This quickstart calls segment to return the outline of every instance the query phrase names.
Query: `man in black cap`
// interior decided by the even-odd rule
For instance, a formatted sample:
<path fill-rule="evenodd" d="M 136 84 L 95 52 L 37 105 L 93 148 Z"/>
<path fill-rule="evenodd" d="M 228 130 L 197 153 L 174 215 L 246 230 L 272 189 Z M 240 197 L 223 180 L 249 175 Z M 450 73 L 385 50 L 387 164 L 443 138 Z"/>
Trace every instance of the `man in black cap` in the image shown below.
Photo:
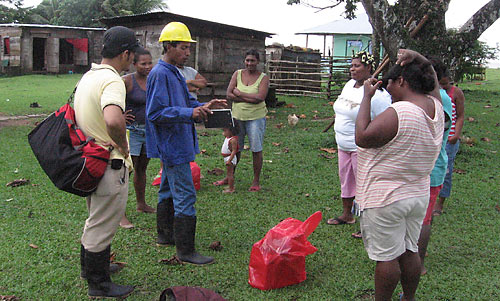
<path fill-rule="evenodd" d="M 116 265 L 110 266 L 110 254 L 111 242 L 119 225 L 120 220 L 124 214 L 128 195 L 129 171 L 132 167 L 128 146 L 124 116 L 126 89 L 120 73 L 128 69 L 134 58 L 134 54 L 140 47 L 133 31 L 125 27 L 117 26 L 111 28 L 105 32 L 101 64 L 92 64 L 91 70 L 84 74 L 76 89 L 74 105 L 77 123 L 87 137 L 93 137 L 97 144 L 110 149 L 110 160 L 106 171 L 95 192 L 87 198 L 87 205 L 89 216 L 86 221 L 81 240 L 81 262 L 82 270 L 81 277 L 87 279 L 89 287 L 88 291 L 89 297 L 125 297 L 133 291 L 134 287 L 114 284 L 111 280 L 110 273 L 118 270 Z"/>

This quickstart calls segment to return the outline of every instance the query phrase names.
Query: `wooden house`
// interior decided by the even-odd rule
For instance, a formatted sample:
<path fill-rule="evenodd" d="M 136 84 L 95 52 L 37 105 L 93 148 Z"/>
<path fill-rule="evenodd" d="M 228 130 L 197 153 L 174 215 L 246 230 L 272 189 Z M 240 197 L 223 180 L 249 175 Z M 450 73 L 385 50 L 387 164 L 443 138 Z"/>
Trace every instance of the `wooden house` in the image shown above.
<path fill-rule="evenodd" d="M 55 73 L 82 72 L 88 70 L 92 62 L 99 62 L 101 58 L 102 39 L 104 31 L 104 28 L 90 28 L 32 24 L 0 24 L 0 73 L 15 75 L 31 73 Z"/>
<path fill-rule="evenodd" d="M 271 33 L 214 22 L 166 12 L 155 12 L 143 14 L 108 18 L 99 20 L 108 28 L 119 25 L 132 29 L 143 46 L 152 52 L 154 64 L 162 57 L 162 45 L 158 41 L 161 32 L 165 25 L 174 20 L 186 24 L 189 29 L 193 39 L 198 41 L 191 46 L 191 55 L 186 65 L 194 68 L 208 80 L 209 88 L 200 90 L 200 99 L 206 99 L 213 97 L 225 97 L 226 89 L 232 75 L 235 70 L 244 68 L 244 62 L 245 52 L 250 49 L 256 49 L 261 55 L 260 69 L 264 70 L 265 58 L 265 38 L 271 37 Z"/>

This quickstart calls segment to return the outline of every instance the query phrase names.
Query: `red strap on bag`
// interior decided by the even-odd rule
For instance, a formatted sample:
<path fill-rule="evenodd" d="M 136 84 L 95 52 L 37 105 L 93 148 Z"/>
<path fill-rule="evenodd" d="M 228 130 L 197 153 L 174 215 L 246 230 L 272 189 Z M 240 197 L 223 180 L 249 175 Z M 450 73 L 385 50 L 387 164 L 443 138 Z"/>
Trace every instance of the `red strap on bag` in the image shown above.
<path fill-rule="evenodd" d="M 87 196 L 97 189 L 97 185 L 103 176 L 106 169 L 110 155 L 110 151 L 96 144 L 94 140 L 90 137 L 86 137 L 82 131 L 77 127 L 74 109 L 70 105 L 75 90 L 74 90 L 67 103 L 50 115 L 29 133 L 28 138 L 31 147 L 42 168 L 56 187 L 64 191 L 72 193 L 80 196 Z"/>

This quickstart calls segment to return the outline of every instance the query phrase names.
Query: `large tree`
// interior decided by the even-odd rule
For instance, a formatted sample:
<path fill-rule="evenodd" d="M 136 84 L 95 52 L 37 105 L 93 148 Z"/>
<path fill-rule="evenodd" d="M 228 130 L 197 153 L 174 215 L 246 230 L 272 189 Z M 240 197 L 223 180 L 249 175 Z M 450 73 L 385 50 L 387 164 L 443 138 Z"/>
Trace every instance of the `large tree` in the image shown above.
<path fill-rule="evenodd" d="M 103 17 L 110 17 L 145 13 L 157 10 L 162 10 L 168 8 L 164 0 L 43 0 L 36 8 L 32 10 L 32 19 L 37 23 L 71 26 L 83 26 L 96 27 L 101 26 L 97 20 Z"/>
<path fill-rule="evenodd" d="M 448 9 L 451 0 L 398 0 L 392 5 L 386 0 L 330 0 L 330 5 L 326 5 L 316 8 L 321 9 L 345 4 L 346 18 L 353 18 L 357 3 L 361 3 L 369 17 L 374 33 L 378 37 L 390 58 L 395 61 L 398 48 L 411 48 L 426 54 L 439 56 L 452 66 L 456 65 L 466 55 L 468 50 L 477 47 L 477 40 L 483 32 L 493 24 L 500 16 L 500 0 L 491 0 L 474 14 L 459 30 L 447 31 L 445 24 L 445 14 Z M 410 37 L 411 31 L 424 17 L 428 17 L 427 21 L 415 37 Z M 304 3 L 305 0 L 288 0 L 288 4 L 304 4 L 315 7 L 314 0 Z M 413 19 L 409 28 L 404 28 L 409 18 Z"/>
<path fill-rule="evenodd" d="M 30 16 L 30 8 L 26 8 L 22 6 L 24 6 L 23 0 L 0 0 L 0 23 L 16 23 L 29 22 L 31 21 Z"/>

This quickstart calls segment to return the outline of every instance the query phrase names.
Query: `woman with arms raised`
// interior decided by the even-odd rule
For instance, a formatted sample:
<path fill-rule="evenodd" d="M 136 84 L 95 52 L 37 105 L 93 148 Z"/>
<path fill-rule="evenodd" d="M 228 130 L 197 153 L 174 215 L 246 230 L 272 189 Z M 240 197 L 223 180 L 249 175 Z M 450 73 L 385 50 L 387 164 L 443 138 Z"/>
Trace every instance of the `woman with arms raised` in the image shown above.
<path fill-rule="evenodd" d="M 404 292 L 403 300 L 414 300 L 421 269 L 417 243 L 429 198 L 430 174 L 441 147 L 444 125 L 444 114 L 440 99 L 439 86 L 434 70 L 428 60 L 416 52 L 409 50 L 399 50 L 397 63 L 383 79 L 387 84 L 387 90 L 391 95 L 393 103 L 388 109 L 374 119 L 370 118 L 371 98 L 382 83 L 374 79 L 367 79 L 364 84 L 365 92 L 356 121 L 355 140 L 358 147 L 357 201 L 361 211 L 361 227 L 364 244 L 370 259 L 376 260 L 375 277 L 375 300 L 390 300 L 399 280 Z"/>

